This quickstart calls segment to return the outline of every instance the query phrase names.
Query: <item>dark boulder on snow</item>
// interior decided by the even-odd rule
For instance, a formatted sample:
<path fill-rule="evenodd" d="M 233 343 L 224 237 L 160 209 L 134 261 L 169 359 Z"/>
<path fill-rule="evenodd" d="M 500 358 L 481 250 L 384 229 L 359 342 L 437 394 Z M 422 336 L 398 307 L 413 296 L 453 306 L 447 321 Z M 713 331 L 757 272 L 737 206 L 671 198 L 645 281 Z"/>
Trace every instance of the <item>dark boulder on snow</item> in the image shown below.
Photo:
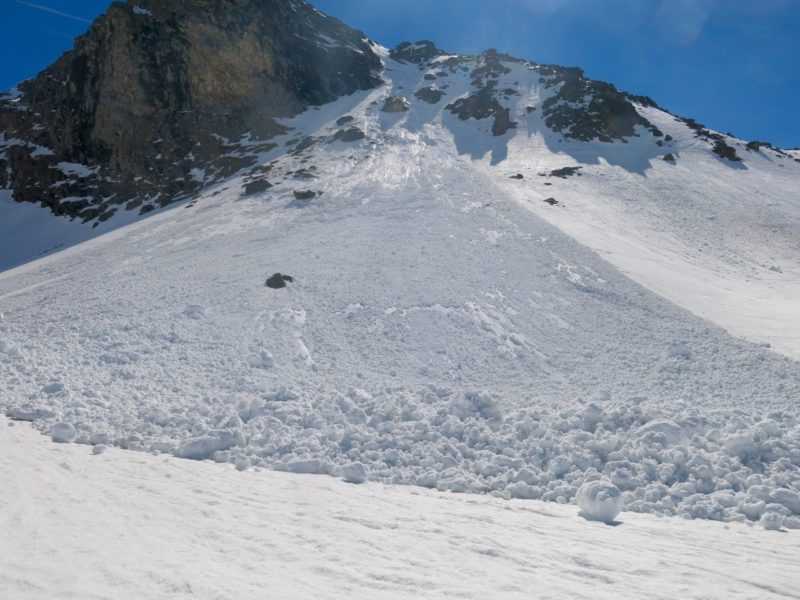
<path fill-rule="evenodd" d="M 405 112 L 409 110 L 409 104 L 405 99 L 393 96 L 389 96 L 385 101 L 381 111 L 387 113 L 398 113 Z"/>
<path fill-rule="evenodd" d="M 317 196 L 317 192 L 312 191 L 308 190 L 309 191 L 293 191 L 293 195 L 296 200 L 309 200 L 314 198 Z"/>
<path fill-rule="evenodd" d="M 365 133 L 358 127 L 352 127 L 350 128 L 338 131 L 333 135 L 332 141 L 339 141 L 347 143 L 358 141 L 365 139 L 366 137 Z"/>
<path fill-rule="evenodd" d="M 287 283 L 293 283 L 294 280 L 293 277 L 279 273 L 276 273 L 266 280 L 266 287 L 273 289 L 282 289 L 287 287 Z"/>
<path fill-rule="evenodd" d="M 717 139 L 713 148 L 713 153 L 724 159 L 736 162 L 741 161 L 741 159 L 738 155 L 735 148 L 729 145 L 723 139 Z"/>
<path fill-rule="evenodd" d="M 244 196 L 249 196 L 257 194 L 265 191 L 273 187 L 271 183 L 265 179 L 256 179 L 258 180 L 251 181 L 245 184 L 244 191 Z"/>
<path fill-rule="evenodd" d="M 414 94 L 416 98 L 430 104 L 435 104 L 441 101 L 445 93 L 433 86 L 427 86 L 420 89 Z"/>
<path fill-rule="evenodd" d="M 669 162 L 676 162 L 676 159 L 674 155 L 670 153 L 667 153 L 663 158 L 664 161 Z"/>

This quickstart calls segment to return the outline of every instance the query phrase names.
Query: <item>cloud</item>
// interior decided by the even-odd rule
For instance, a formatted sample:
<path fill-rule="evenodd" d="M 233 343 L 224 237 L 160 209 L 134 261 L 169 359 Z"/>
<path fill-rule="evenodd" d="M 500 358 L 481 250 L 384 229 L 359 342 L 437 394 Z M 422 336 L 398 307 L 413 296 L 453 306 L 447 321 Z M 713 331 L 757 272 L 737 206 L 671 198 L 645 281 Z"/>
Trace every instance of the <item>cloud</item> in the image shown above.
<path fill-rule="evenodd" d="M 42 5 L 22 0 L 11 0 L 14 2 L 21 5 L 67 18 L 86 23 L 90 23 L 93 22 L 89 19 L 67 13 Z"/>

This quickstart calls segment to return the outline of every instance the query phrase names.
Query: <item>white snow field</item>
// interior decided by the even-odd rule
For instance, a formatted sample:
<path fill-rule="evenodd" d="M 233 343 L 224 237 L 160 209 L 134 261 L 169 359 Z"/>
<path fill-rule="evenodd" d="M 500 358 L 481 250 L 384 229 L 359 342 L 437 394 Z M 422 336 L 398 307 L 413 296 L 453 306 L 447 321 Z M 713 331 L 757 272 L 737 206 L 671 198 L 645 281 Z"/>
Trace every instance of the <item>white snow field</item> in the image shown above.
<path fill-rule="evenodd" d="M 277 149 L 263 158 L 275 187 L 260 195 L 242 198 L 242 179 L 232 178 L 193 201 L 0 275 L 0 407 L 13 419 L 31 420 L 42 432 L 88 444 L 103 444 L 249 466 L 500 496 L 574 503 L 580 484 L 605 478 L 621 489 L 623 510 L 733 521 L 759 521 L 765 512 L 779 512 L 781 526 L 800 528 L 800 364 L 761 345 L 743 341 L 634 282 L 560 229 L 580 237 L 593 215 L 606 215 L 601 230 L 631 250 L 622 266 L 635 263 L 631 278 L 651 270 L 686 293 L 684 307 L 702 313 L 688 291 L 707 284 L 709 295 L 729 293 L 710 308 L 735 306 L 740 286 L 770 284 L 777 298 L 789 298 L 796 261 L 796 206 L 783 171 L 800 174 L 800 165 L 774 166 L 761 155 L 746 170 L 729 167 L 695 144 L 689 128 L 658 123 L 675 136 L 687 174 L 655 157 L 648 164 L 637 144 L 559 144 L 532 121 L 500 138 L 485 135 L 485 122 L 460 121 L 436 105 L 415 102 L 408 113 L 380 113 L 385 96 L 417 89 L 425 72 L 387 59 L 389 86 L 338 101 L 294 119 L 287 139 L 318 138 L 299 150 Z M 716 193 L 711 174 L 728 181 L 755 175 L 775 196 L 752 201 L 756 218 L 729 242 L 724 234 L 745 210 L 700 199 Z M 576 148 L 606 152 L 571 179 L 533 175 L 511 181 L 507 164 L 540 172 L 562 167 Z M 754 302 L 752 319 L 781 326 L 790 351 L 796 321 L 782 318 L 799 304 L 775 300 L 776 318 Z M 536 100 L 538 78 L 523 65 L 511 64 L 506 83 L 521 82 L 515 112 Z M 368 135 L 364 143 L 325 142 L 344 113 Z M 740 266 L 760 252 L 775 259 L 774 281 L 759 271 L 748 282 Z M 682 263 L 670 259 L 692 236 L 709 240 L 706 263 L 687 252 Z M 761 220 L 786 216 L 784 233 L 767 239 Z M 462 72 L 447 77 L 453 99 L 472 87 Z M 295 278 L 284 290 L 268 289 L 263 282 L 276 271 Z M 695 190 L 675 208 L 659 205 L 686 189 Z M 565 201 L 554 206 L 540 201 L 543 193 Z M 317 191 L 315 198 L 298 199 L 293 192 Z M 605 238 L 594 231 L 587 243 Z M 660 237 L 646 227 L 671 233 Z"/>
<path fill-rule="evenodd" d="M 11 427 L 0 417 L 0 532 L 0 597 L 18 600 L 58 598 L 63 600 L 193 598 L 201 599 L 282 598 L 415 599 L 421 598 L 688 599 L 798 598 L 799 548 L 795 537 L 737 523 L 687 521 L 624 513 L 614 527 L 578 518 L 577 507 L 522 500 L 506 501 L 486 496 L 445 494 L 413 487 L 357 486 L 326 477 L 293 475 L 266 471 L 237 473 L 234 468 L 113 449 L 94 457 L 85 446 L 52 444 L 23 424 Z"/>

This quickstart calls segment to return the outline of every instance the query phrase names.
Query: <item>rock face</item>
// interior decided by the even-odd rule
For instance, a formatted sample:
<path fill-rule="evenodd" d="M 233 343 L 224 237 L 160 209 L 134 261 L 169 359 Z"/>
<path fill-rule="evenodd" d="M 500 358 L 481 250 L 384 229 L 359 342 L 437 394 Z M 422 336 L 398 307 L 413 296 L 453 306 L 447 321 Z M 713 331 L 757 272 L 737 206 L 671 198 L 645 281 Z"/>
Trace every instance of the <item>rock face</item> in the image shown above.
<path fill-rule="evenodd" d="M 380 85 L 380 60 L 363 34 L 319 13 L 303 0 L 140 0 L 113 4 L 76 43 L 75 48 L 35 78 L 0 99 L 0 188 L 10 188 L 16 200 L 40 203 L 58 213 L 87 220 L 110 217 L 120 207 L 146 211 L 198 190 L 204 183 L 222 178 L 256 162 L 249 155 L 270 148 L 269 138 L 284 131 L 275 119 L 294 116 L 309 106 L 323 104 L 341 96 Z"/>

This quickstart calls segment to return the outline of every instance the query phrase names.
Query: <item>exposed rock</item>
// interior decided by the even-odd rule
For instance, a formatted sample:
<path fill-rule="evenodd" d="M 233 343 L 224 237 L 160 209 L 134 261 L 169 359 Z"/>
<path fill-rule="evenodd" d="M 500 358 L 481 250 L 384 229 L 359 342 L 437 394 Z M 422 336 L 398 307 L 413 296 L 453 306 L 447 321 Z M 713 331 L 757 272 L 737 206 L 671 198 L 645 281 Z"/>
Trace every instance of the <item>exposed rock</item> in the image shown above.
<path fill-rule="evenodd" d="M 671 162 L 676 162 L 676 159 L 674 155 L 670 153 L 667 153 L 663 158 L 664 161 Z"/>
<path fill-rule="evenodd" d="M 391 113 L 397 113 L 404 112 L 409 110 L 409 104 L 405 99 L 393 96 L 389 96 L 386 100 L 381 110 L 382 112 Z"/>
<path fill-rule="evenodd" d="M 355 119 L 353 117 L 349 115 L 345 115 L 336 120 L 336 125 L 338 126 L 342 126 L 351 122 Z"/>
<path fill-rule="evenodd" d="M 205 169 L 208 183 L 255 164 L 257 154 L 273 146 L 266 140 L 286 130 L 276 119 L 294 116 L 303 110 L 382 83 L 375 73 L 382 64 L 363 34 L 317 12 L 306 1 L 262 0 L 138 0 L 112 4 L 67 53 L 33 80 L 20 84 L 21 98 L 0 98 L 0 132 L 22 142 L 8 149 L 0 159 L 2 176 L 17 201 L 38 202 L 58 213 L 87 220 L 109 213 L 115 205 L 141 206 L 143 200 L 158 195 L 162 205 L 197 191 L 203 183 L 189 176 L 193 168 Z M 250 135 L 247 147 L 238 143 L 246 133 Z M 66 173 L 59 164 L 77 165 Z M 319 43 L 320 35 L 333 42 Z"/>
<path fill-rule="evenodd" d="M 516 123 L 511 121 L 509 109 L 502 106 L 494 96 L 494 88 L 490 85 L 475 92 L 448 105 L 446 109 L 462 120 L 474 119 L 479 120 L 492 117 L 494 118 L 492 129 L 493 135 L 499 136 L 516 127 Z"/>
<path fill-rule="evenodd" d="M 432 104 L 438 103 L 445 96 L 444 92 L 433 86 L 428 86 L 420 89 L 415 93 L 415 97 L 425 102 Z"/>
<path fill-rule="evenodd" d="M 549 176 L 554 177 L 565 179 L 572 176 L 576 175 L 580 175 L 579 171 L 584 167 L 576 166 L 578 167 L 565 167 L 554 170 L 549 173 Z"/>
<path fill-rule="evenodd" d="M 522 180 L 524 179 L 524 175 L 522 174 L 517 174 L 510 177 L 511 179 Z"/>
<path fill-rule="evenodd" d="M 257 194 L 265 191 L 273 187 L 271 183 L 265 179 L 258 179 L 246 183 L 244 189 L 244 195 L 249 196 Z"/>
<path fill-rule="evenodd" d="M 559 201 L 552 197 L 545 199 L 544 202 L 552 206 L 555 206 L 559 204 Z"/>
<path fill-rule="evenodd" d="M 274 289 L 282 289 L 287 287 L 287 283 L 291 283 L 294 281 L 293 277 L 279 273 L 276 273 L 267 280 L 265 286 Z"/>
<path fill-rule="evenodd" d="M 347 143 L 362 140 L 366 138 L 365 134 L 359 127 L 354 127 L 344 130 L 337 131 L 332 138 L 335 141 L 339 141 Z"/>
<path fill-rule="evenodd" d="M 741 161 L 741 158 L 738 156 L 735 148 L 729 145 L 722 139 L 718 139 L 715 143 L 714 147 L 712 151 L 719 156 L 724 159 L 732 161 Z"/>
<path fill-rule="evenodd" d="M 620 140 L 637 135 L 635 127 L 640 126 L 650 131 L 652 135 L 659 137 L 663 135 L 658 129 L 638 113 L 632 101 L 637 101 L 643 98 L 627 95 L 608 83 L 586 79 L 581 69 L 550 66 L 540 66 L 538 70 L 547 76 L 544 81 L 546 88 L 557 88 L 556 93 L 545 101 L 542 106 L 546 125 L 554 131 L 562 133 L 565 138 L 586 141 L 598 140 L 602 142 L 610 142 Z"/>
<path fill-rule="evenodd" d="M 317 192 L 312 191 L 293 191 L 293 195 L 296 200 L 309 200 L 314 198 L 317 196 Z"/>
<path fill-rule="evenodd" d="M 400 43 L 397 47 L 390 52 L 390 57 L 395 60 L 409 63 L 420 64 L 429 61 L 437 56 L 445 54 L 437 48 L 433 42 L 425 40 L 414 43 L 408 42 Z"/>

